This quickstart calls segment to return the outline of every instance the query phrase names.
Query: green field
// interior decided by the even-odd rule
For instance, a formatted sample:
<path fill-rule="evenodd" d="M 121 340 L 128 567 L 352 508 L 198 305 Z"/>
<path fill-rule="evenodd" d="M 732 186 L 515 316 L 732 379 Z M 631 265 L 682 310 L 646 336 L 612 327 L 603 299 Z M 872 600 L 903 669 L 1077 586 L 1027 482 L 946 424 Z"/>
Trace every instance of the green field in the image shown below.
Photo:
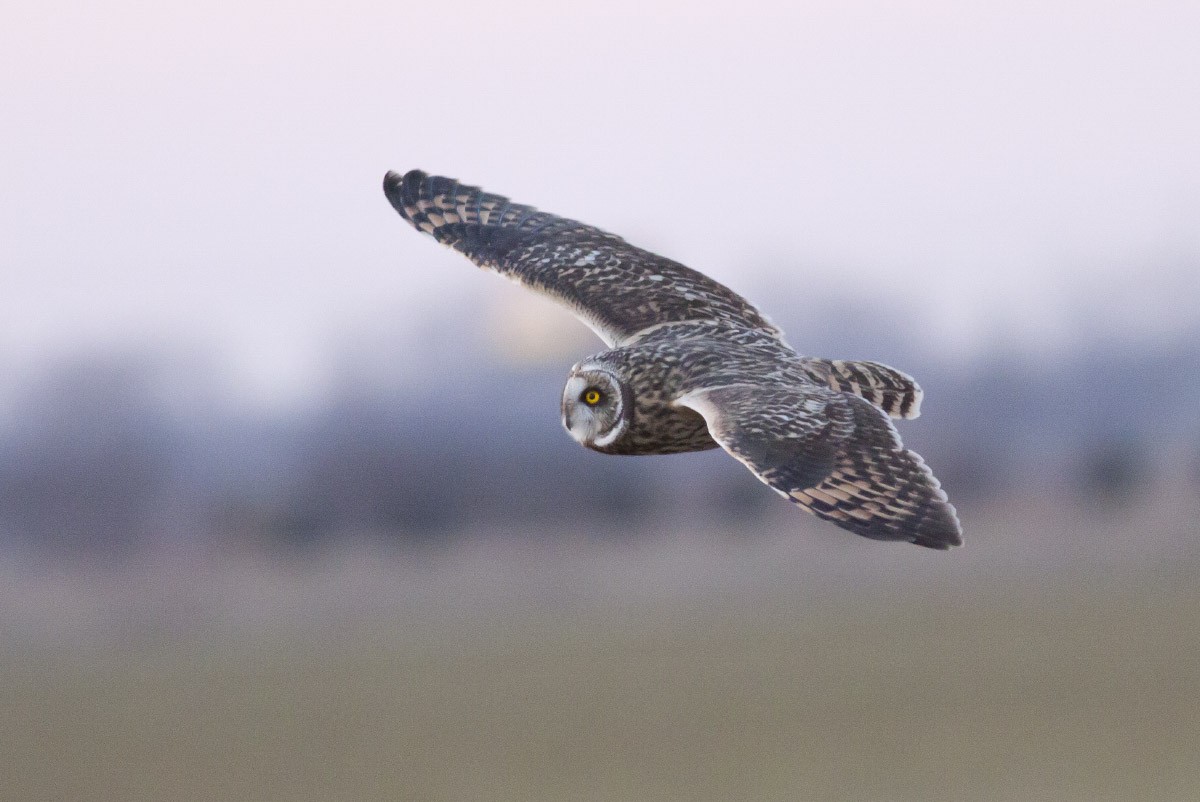
<path fill-rule="evenodd" d="M 295 633 L 264 642 L 153 641 L 84 657 L 8 655 L 0 679 L 0 798 L 18 800 L 680 799 L 1027 800 L 1184 800 L 1200 798 L 1200 596 L 1187 576 L 1126 581 L 1103 589 L 995 585 L 960 593 L 886 595 L 764 593 L 753 599 L 728 597 L 642 610 L 510 615 L 480 611 L 417 628 L 398 618 L 311 639 Z"/>

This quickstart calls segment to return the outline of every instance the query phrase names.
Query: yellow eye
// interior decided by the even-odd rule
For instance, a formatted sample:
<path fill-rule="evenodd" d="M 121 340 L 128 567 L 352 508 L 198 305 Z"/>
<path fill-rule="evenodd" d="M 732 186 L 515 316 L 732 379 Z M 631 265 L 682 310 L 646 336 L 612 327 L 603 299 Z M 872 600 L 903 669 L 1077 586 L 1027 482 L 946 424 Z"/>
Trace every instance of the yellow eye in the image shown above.
<path fill-rule="evenodd" d="M 584 393 L 583 398 L 584 402 L 590 406 L 593 406 L 599 403 L 602 397 L 600 392 L 595 389 L 589 389 Z"/>

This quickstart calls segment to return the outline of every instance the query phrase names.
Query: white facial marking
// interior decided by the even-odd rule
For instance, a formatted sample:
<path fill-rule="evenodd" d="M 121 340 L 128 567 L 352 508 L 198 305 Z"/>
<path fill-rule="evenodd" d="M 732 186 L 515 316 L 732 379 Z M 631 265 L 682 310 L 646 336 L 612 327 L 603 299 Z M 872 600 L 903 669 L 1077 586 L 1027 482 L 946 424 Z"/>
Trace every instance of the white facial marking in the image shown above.
<path fill-rule="evenodd" d="M 564 389 L 563 406 L 563 423 L 574 440 L 587 447 L 605 447 L 616 441 L 625 431 L 628 422 L 618 419 L 620 408 L 619 391 L 614 379 L 606 370 L 586 365 L 580 365 L 573 369 Z M 604 401 L 594 407 L 581 401 L 581 395 L 593 386 L 597 387 L 605 397 Z M 607 428 L 612 423 L 612 430 Z"/>
<path fill-rule="evenodd" d="M 591 416 L 587 412 L 586 407 L 581 409 L 576 400 L 586 386 L 586 381 L 582 376 L 574 375 L 569 378 L 564 391 L 565 407 L 570 409 L 568 430 L 574 439 L 580 442 L 584 442 L 587 434 L 588 423 Z M 564 426 L 568 422 L 564 420 Z"/>
<path fill-rule="evenodd" d="M 605 435 L 594 440 L 593 444 L 601 447 L 605 447 L 611 444 L 623 434 L 627 425 L 626 420 L 621 420 L 621 422 Z"/>

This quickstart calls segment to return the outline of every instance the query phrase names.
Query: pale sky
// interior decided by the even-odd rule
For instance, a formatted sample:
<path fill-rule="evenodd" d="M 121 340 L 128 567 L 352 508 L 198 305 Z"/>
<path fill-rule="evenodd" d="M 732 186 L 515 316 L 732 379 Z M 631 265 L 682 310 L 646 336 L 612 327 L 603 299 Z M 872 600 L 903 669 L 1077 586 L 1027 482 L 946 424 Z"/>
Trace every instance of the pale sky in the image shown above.
<path fill-rule="evenodd" d="M 522 304 L 513 289 L 407 229 L 381 196 L 380 181 L 386 169 L 436 171 L 605 227 L 726 281 L 781 318 L 771 303 L 774 288 L 851 290 L 912 309 L 913 324 L 949 353 L 968 351 L 1004 332 L 1032 346 L 1070 338 L 1080 316 L 1098 309 L 1118 330 L 1168 332 L 1200 321 L 1200 3 L 684 3 L 269 3 L 253 0 L 183 3 L 8 3 L 0 30 L 0 365 L 26 367 L 83 347 L 179 340 L 210 349 L 265 395 L 292 393 L 312 380 L 332 340 L 363 327 L 404 327 L 442 304 Z"/>

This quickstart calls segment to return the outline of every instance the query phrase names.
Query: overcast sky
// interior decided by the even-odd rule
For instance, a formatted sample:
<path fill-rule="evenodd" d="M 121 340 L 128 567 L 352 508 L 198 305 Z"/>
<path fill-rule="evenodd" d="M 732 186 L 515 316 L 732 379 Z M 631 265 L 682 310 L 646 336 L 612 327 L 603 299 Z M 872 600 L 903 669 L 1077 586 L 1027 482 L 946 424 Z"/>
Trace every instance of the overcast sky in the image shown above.
<path fill-rule="evenodd" d="M 291 393 L 311 380 L 330 340 L 363 326 L 405 327 L 442 303 L 525 307 L 506 283 L 485 277 L 404 226 L 382 197 L 383 171 L 416 167 L 441 172 L 610 229 L 725 280 L 771 312 L 775 287 L 857 293 L 911 309 L 913 324 L 954 354 L 1008 335 L 1027 344 L 1069 339 L 1081 316 L 1098 309 L 1113 329 L 1168 333 L 1200 321 L 1200 3 L 1109 3 L 689 3 L 414 3 L 118 2 L 8 4 L 0 32 L 0 365 L 27 366 L 85 346 L 171 341 L 210 347 L 266 395 Z"/>

